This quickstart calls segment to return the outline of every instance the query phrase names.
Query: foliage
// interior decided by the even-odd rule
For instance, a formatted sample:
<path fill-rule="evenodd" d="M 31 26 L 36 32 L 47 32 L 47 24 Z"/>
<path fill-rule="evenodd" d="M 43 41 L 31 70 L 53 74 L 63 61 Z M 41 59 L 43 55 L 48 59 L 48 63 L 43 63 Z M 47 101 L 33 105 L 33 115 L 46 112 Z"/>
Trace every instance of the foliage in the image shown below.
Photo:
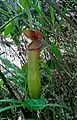
<path fill-rule="evenodd" d="M 77 118 L 76 114 L 77 112 L 77 84 L 76 86 L 77 80 L 77 65 L 76 67 L 77 61 L 77 41 L 76 43 L 77 37 L 77 9 L 76 11 L 77 5 L 76 0 L 71 0 L 63 1 L 59 0 L 58 2 L 54 0 L 30 0 L 10 0 L 5 0 L 7 1 L 0 0 L 0 28 L 1 38 L 1 42 L 2 44 L 7 46 L 11 46 L 8 41 L 4 40 L 4 37 L 11 37 L 13 41 L 13 44 L 16 45 L 20 53 L 20 56 L 17 56 L 21 59 L 23 54 L 23 62 L 21 62 L 22 68 L 17 67 L 16 65 L 12 63 L 8 60 L 6 58 L 0 57 L 2 64 L 1 64 L 4 69 L 3 73 L 6 78 L 7 82 L 11 87 L 18 99 L 18 100 L 13 99 L 10 95 L 7 88 L 5 83 L 2 82 L 1 74 L 0 77 L 0 105 L 1 119 L 4 117 L 9 118 L 7 117 L 11 118 L 10 113 L 15 116 L 15 112 L 17 113 L 22 106 L 27 107 L 29 111 L 31 109 L 32 111 L 36 110 L 37 114 L 39 111 L 39 115 L 35 118 L 35 114 L 34 116 L 29 116 L 35 119 L 39 119 L 58 120 L 76 120 Z M 25 60 L 25 57 L 26 49 L 21 53 L 19 49 L 22 45 L 23 43 L 25 48 L 25 40 L 22 36 L 23 27 L 27 28 L 28 29 L 38 29 L 42 31 L 44 35 L 44 39 L 42 43 L 42 59 L 40 63 L 41 67 L 40 72 L 41 70 L 42 88 L 42 94 L 43 98 L 40 98 L 39 100 L 33 99 L 29 99 L 28 97 L 27 82 L 27 64 Z M 6 111 L 6 115 L 5 116 L 3 112 L 1 111 Z M 20 98 L 19 100 L 19 96 L 22 96 L 22 101 Z M 26 96 L 25 100 L 24 96 Z M 66 106 L 68 106 L 68 110 L 67 108 Z"/>

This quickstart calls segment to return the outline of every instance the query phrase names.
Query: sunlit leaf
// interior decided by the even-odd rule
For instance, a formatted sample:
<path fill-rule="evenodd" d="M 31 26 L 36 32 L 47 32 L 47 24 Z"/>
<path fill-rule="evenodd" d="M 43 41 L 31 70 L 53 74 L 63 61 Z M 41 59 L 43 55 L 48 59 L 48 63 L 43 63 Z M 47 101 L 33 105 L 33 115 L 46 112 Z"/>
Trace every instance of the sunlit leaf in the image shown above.
<path fill-rule="evenodd" d="M 55 54 L 57 58 L 61 59 L 62 57 L 61 53 L 58 47 L 53 43 L 51 45 L 51 51 Z"/>
<path fill-rule="evenodd" d="M 4 34 L 5 36 L 9 35 L 12 29 L 12 23 L 10 22 L 5 28 Z"/>
<path fill-rule="evenodd" d="M 54 9 L 51 5 L 50 7 L 50 13 L 53 26 L 55 22 L 55 16 Z"/>

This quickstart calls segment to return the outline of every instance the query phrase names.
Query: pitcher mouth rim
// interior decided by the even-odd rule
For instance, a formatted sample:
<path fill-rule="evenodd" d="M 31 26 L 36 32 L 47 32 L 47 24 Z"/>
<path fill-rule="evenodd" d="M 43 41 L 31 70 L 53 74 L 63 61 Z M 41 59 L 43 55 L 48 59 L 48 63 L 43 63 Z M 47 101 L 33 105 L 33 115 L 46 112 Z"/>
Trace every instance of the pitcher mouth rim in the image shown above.
<path fill-rule="evenodd" d="M 31 48 L 29 48 L 30 43 L 27 47 L 27 50 L 37 50 L 41 48 L 41 42 L 37 47 Z"/>

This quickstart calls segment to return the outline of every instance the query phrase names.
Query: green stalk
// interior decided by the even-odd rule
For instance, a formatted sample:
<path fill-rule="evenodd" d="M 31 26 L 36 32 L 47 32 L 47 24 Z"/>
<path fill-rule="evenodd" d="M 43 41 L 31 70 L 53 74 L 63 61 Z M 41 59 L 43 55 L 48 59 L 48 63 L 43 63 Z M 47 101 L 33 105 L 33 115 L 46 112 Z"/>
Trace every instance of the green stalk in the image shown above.
<path fill-rule="evenodd" d="M 28 50 L 28 82 L 29 96 L 32 98 L 39 98 L 41 94 L 41 81 L 39 67 L 39 55 L 38 50 Z"/>

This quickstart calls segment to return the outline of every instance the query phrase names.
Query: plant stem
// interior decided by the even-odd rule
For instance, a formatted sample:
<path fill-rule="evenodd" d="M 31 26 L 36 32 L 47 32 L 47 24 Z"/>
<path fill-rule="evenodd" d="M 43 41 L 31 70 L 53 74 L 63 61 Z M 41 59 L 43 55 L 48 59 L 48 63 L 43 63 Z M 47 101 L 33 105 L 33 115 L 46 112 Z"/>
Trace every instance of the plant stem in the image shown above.
<path fill-rule="evenodd" d="M 40 77 L 39 64 L 39 55 L 37 50 L 29 50 L 28 53 L 28 82 L 29 94 L 31 98 L 39 98 L 41 93 L 41 82 Z"/>

